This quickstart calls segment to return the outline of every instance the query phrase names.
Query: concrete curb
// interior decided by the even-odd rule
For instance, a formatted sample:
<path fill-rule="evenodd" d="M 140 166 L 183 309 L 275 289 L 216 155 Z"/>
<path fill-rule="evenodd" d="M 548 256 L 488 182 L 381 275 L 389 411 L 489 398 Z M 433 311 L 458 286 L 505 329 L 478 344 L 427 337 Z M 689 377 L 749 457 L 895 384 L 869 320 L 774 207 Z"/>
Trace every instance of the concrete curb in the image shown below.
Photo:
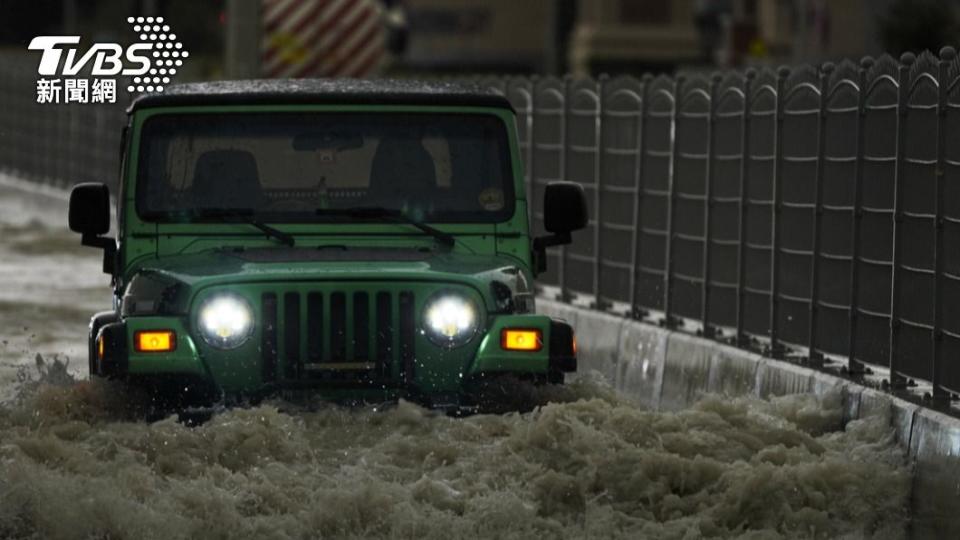
<path fill-rule="evenodd" d="M 843 402 L 844 422 L 876 414 L 889 414 L 896 439 L 915 463 L 911 538 L 960 538 L 960 458 L 960 420 L 835 376 L 712 341 L 616 316 L 538 298 L 538 312 L 567 321 L 575 328 L 580 351 L 579 372 L 599 371 L 618 390 L 654 410 L 675 410 L 688 407 L 705 394 L 736 396 L 750 395 L 765 398 L 796 393 L 810 393 L 820 396 L 839 388 Z"/>

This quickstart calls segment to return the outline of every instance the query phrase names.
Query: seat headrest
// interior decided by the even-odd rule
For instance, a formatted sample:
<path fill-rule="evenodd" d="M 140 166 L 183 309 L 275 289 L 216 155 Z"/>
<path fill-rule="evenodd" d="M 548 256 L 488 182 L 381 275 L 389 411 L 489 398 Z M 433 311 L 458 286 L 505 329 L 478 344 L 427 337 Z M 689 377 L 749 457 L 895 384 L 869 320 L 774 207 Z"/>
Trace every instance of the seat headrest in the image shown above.
<path fill-rule="evenodd" d="M 193 184 L 194 205 L 199 208 L 258 208 L 262 202 L 262 192 L 256 160 L 251 152 L 243 150 L 212 150 L 201 154 L 196 161 Z"/>
<path fill-rule="evenodd" d="M 424 147 L 419 139 L 406 137 L 404 138 L 385 138 L 380 141 L 372 161 L 370 185 L 370 190 L 377 193 L 394 191 L 407 192 L 418 189 L 431 189 L 436 187 L 436 177 L 435 164 L 432 156 Z"/>

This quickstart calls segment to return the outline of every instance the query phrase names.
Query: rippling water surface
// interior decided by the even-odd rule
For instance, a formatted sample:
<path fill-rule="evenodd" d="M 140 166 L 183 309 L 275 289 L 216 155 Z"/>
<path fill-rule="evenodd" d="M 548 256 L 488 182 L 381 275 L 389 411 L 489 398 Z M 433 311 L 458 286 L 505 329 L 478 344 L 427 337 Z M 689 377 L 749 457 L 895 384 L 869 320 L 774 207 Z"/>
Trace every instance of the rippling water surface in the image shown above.
<path fill-rule="evenodd" d="M 172 418 L 150 424 L 139 419 L 141 399 L 112 384 L 86 381 L 85 324 L 90 313 L 107 305 L 106 283 L 94 250 L 78 248 L 75 236 L 63 231 L 64 200 L 0 187 L 0 379 L 0 538 L 483 538 L 903 538 L 910 475 L 883 416 L 852 422 L 839 431 L 840 397 L 789 396 L 771 401 L 707 398 L 686 412 L 647 412 L 590 377 L 565 388 L 546 389 L 541 406 L 532 413 L 448 418 L 404 402 L 381 410 L 269 403 L 253 408 L 222 411 L 200 427 L 187 427 Z"/>
<path fill-rule="evenodd" d="M 77 377 L 86 378 L 86 326 L 91 313 L 110 308 L 109 277 L 101 272 L 101 261 L 97 250 L 80 246 L 79 237 L 67 229 L 67 199 L 65 191 L 45 190 L 46 194 L 22 189 L 10 184 L 11 180 L 0 173 L 0 401 L 10 399 L 19 366 L 32 365 L 38 353 L 47 358 L 56 357 L 68 363 L 70 372 Z"/>

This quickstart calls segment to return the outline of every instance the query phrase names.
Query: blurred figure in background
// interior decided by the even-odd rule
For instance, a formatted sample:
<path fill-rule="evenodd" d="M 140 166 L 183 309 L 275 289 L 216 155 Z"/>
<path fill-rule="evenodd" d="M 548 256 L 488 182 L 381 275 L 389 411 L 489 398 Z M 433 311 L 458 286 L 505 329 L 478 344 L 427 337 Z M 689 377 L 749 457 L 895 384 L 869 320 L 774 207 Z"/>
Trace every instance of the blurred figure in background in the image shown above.
<path fill-rule="evenodd" d="M 718 52 L 725 49 L 725 28 L 726 24 L 724 19 L 730 16 L 732 7 L 730 0 L 695 0 L 694 21 L 699 34 L 700 44 L 700 60 L 706 64 L 725 64 L 724 58 L 717 58 Z"/>

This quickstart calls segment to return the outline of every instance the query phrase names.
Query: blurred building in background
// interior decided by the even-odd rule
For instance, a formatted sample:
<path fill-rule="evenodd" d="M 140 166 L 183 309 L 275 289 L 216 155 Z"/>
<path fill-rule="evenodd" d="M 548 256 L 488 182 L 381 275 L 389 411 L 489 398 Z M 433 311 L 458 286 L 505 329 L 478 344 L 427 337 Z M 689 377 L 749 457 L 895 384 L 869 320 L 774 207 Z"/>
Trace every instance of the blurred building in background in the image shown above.
<path fill-rule="evenodd" d="M 960 0 L 658 0 L 532 0 L 521 2 L 510 0 L 306 0 L 318 2 L 380 2 L 387 33 L 383 61 L 376 72 L 397 75 L 488 73 L 575 73 L 579 74 L 665 72 L 786 63 L 817 62 L 910 49 L 916 42 L 920 48 L 931 46 L 922 40 L 923 32 L 909 30 L 912 17 L 897 13 L 905 9 L 929 27 L 939 19 L 955 19 Z M 941 45 L 956 42 L 955 28 L 947 22 L 943 31 L 935 34 Z M 892 44 L 890 36 L 900 34 L 900 44 Z M 923 10 L 922 4 L 936 4 L 940 8 Z M 265 0 L 264 6 L 286 0 Z"/>
<path fill-rule="evenodd" d="M 401 60 L 406 68 L 417 71 L 506 71 L 526 73 L 556 69 L 555 19 L 560 2 L 544 1 L 490 0 L 482 2 L 470 0 L 404 0 L 403 6 L 407 13 L 409 38 Z"/>
<path fill-rule="evenodd" d="M 483 0 L 30 0 L 0 0 L 0 51 L 26 53 L 26 45 L 34 35 L 79 34 L 87 41 L 128 42 L 132 37 L 123 22 L 126 16 L 160 15 L 169 20 L 193 56 L 178 80 L 256 77 L 379 76 L 419 76 L 437 74 L 521 73 L 638 74 L 649 71 L 703 70 L 759 64 L 814 62 L 958 44 L 960 0 Z"/>
<path fill-rule="evenodd" d="M 653 2 L 630 0 L 581 0 L 574 33 L 571 37 L 571 66 L 573 71 L 586 73 L 609 72 L 672 71 L 679 68 L 702 67 L 725 67 L 756 63 L 816 61 L 841 57 L 855 57 L 882 49 L 876 35 L 874 20 L 884 9 L 887 2 L 874 0 L 712 0 L 668 0 Z"/>

